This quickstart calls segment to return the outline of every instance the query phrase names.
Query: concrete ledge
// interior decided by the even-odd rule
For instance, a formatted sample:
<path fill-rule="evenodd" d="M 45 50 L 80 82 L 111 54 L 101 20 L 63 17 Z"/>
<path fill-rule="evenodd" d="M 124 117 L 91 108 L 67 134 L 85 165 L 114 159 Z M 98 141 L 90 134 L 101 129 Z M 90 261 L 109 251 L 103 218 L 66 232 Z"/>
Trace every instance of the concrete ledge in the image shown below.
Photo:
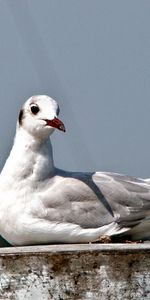
<path fill-rule="evenodd" d="M 19 247 L 0 248 L 0 300 L 8 299 L 17 300 L 66 300 L 111 300 L 150 299 L 150 244 L 82 244 L 80 245 L 77 244 L 73 245 L 59 245 L 41 246 Z"/>

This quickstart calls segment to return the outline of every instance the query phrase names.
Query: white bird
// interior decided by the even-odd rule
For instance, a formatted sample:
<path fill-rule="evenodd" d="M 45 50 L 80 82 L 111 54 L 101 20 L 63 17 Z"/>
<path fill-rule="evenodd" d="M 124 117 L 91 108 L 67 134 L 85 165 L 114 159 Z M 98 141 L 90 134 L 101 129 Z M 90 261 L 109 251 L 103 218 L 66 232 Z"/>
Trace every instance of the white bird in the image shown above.
<path fill-rule="evenodd" d="M 129 236 L 133 240 L 150 238 L 150 184 L 144 180 L 114 173 L 98 172 L 92 173 L 72 172 L 68 172 L 58 169 L 54 166 L 51 142 L 49 137 L 53 132 L 55 127 L 65 132 L 65 125 L 58 119 L 59 107 L 56 101 L 49 97 L 44 95 L 33 96 L 26 101 L 19 114 L 13 147 L 1 173 L 0 178 L 0 235 L 12 245 L 25 245 L 49 243 L 87 243 L 99 238 L 103 235 L 114 236 Z"/>

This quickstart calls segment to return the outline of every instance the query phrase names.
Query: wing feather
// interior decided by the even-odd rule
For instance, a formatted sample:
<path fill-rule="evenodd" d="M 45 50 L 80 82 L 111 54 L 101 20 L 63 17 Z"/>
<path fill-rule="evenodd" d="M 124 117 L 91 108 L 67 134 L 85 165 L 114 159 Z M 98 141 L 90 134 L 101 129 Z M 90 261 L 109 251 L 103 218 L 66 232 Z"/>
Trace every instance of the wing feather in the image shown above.
<path fill-rule="evenodd" d="M 47 196 L 42 199 L 44 207 L 47 207 L 47 213 L 46 217 L 48 220 L 60 222 L 67 222 L 77 224 L 84 228 L 97 228 L 115 222 L 122 228 L 130 228 L 140 223 L 150 212 L 150 185 L 140 179 L 114 173 L 97 172 L 95 173 L 66 173 L 61 171 L 61 173 L 55 177 L 55 181 L 47 192 Z"/>

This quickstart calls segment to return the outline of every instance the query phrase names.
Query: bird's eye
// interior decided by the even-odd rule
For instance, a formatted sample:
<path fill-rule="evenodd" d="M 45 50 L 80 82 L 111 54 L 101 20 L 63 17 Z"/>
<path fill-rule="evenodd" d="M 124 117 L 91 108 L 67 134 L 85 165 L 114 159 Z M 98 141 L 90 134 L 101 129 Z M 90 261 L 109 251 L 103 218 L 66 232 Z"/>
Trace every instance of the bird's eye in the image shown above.
<path fill-rule="evenodd" d="M 31 111 L 35 116 L 39 111 L 40 110 L 39 107 L 36 105 L 32 105 L 31 107 Z"/>

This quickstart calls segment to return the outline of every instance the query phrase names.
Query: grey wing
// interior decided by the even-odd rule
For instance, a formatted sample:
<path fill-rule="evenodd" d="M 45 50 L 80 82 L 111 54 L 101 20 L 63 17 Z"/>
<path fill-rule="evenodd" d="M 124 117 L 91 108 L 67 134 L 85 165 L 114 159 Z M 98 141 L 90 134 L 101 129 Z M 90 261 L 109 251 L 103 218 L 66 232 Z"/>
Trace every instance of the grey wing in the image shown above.
<path fill-rule="evenodd" d="M 100 172 L 94 173 L 62 173 L 61 176 L 56 176 L 50 189 L 44 197 L 43 201 L 46 213 L 44 217 L 51 221 L 72 223 L 79 225 L 83 228 L 95 228 L 102 227 L 106 225 L 114 223 L 118 224 L 120 229 L 127 230 L 140 223 L 150 212 L 150 185 L 139 179 L 117 174 Z"/>
<path fill-rule="evenodd" d="M 94 182 L 98 185 L 103 194 L 108 201 L 113 211 L 116 222 L 123 227 L 132 227 L 139 224 L 142 220 L 150 216 L 150 185 L 143 180 L 136 178 L 128 176 L 115 173 L 105 173 L 97 172 L 93 177 Z"/>
<path fill-rule="evenodd" d="M 68 173 L 68 172 L 61 177 L 57 176 L 54 178 L 50 188 L 44 195 L 41 199 L 44 205 L 46 213 L 44 217 L 51 221 L 63 222 L 67 222 L 77 224 L 84 228 L 97 228 L 111 223 L 114 221 L 114 217 L 113 212 L 109 203 L 101 192 L 99 188 L 92 179 L 92 174 L 88 173 Z"/>

